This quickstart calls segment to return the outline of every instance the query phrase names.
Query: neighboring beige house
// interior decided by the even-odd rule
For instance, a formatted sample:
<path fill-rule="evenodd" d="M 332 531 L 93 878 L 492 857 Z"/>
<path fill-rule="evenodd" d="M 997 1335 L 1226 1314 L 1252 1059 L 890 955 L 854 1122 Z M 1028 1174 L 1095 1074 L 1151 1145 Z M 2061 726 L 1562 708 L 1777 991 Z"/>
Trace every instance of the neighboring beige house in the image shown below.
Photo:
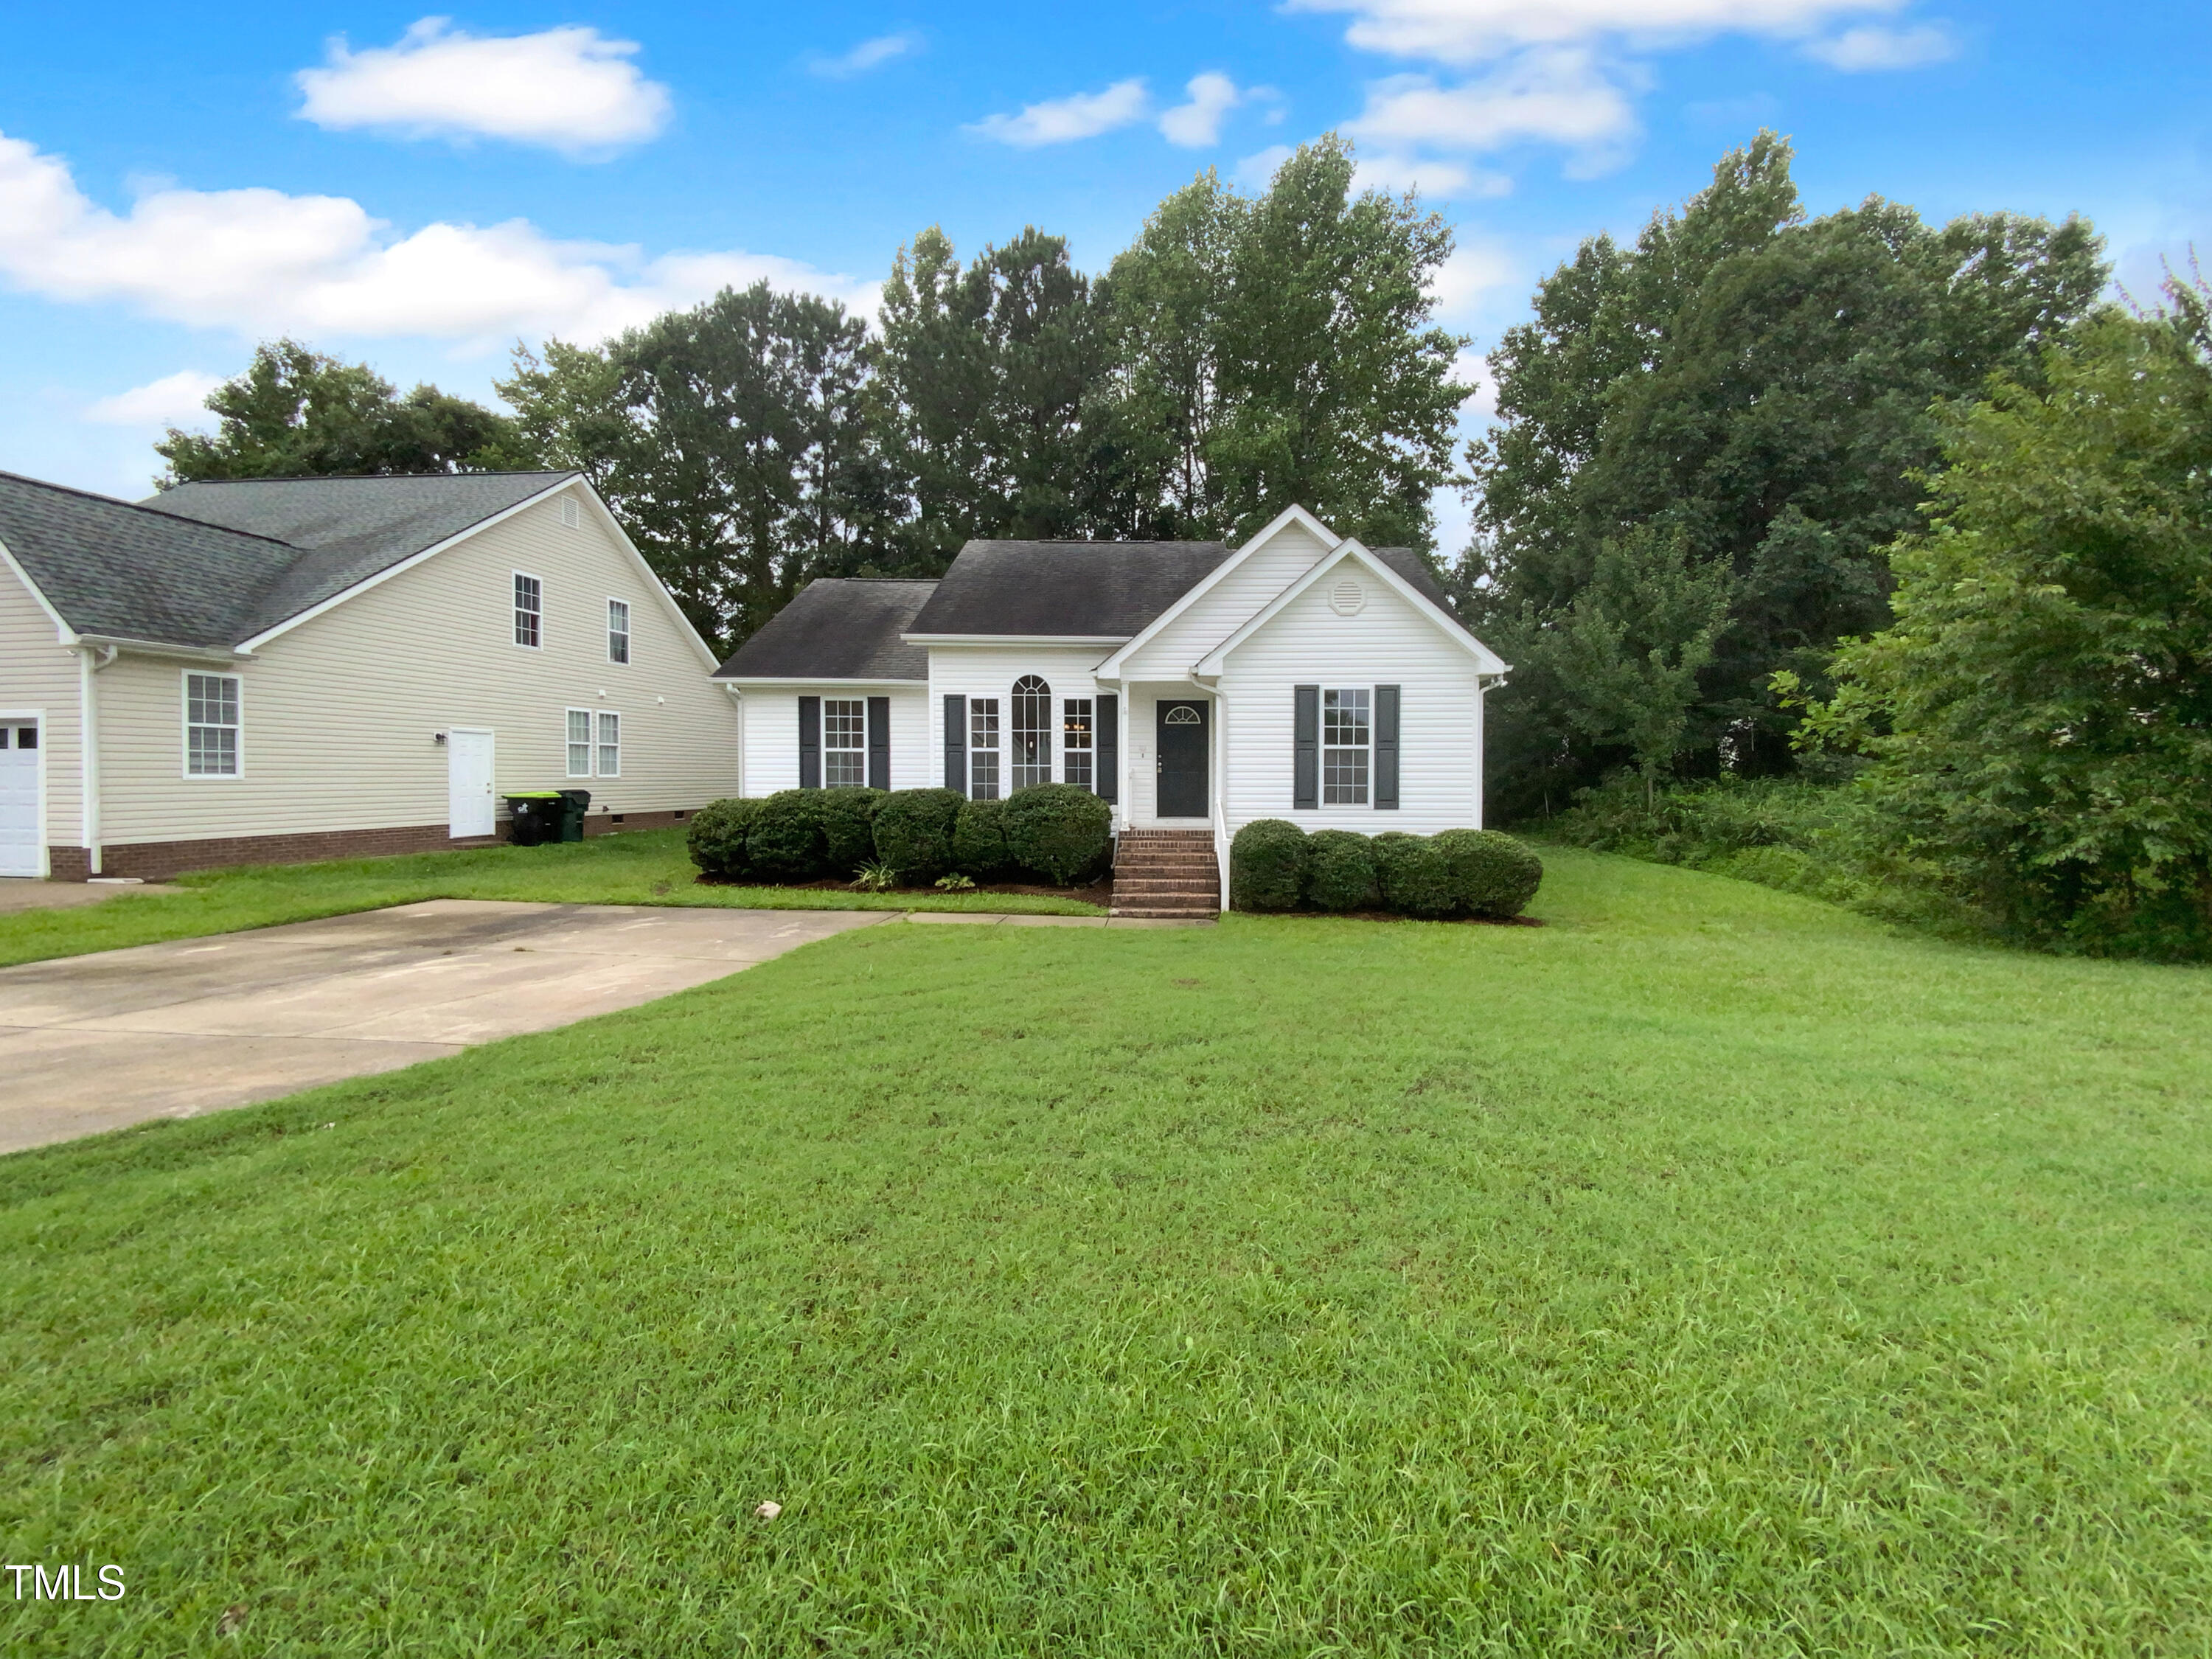
<path fill-rule="evenodd" d="M 738 787 L 739 717 L 730 691 L 708 679 L 717 659 L 580 474 L 539 472 L 430 477 L 246 480 L 187 483 L 135 504 L 0 473 L 0 876 L 155 876 L 204 866 L 477 845 L 497 836 L 506 793 L 552 787 L 591 790 L 590 832 L 667 824 Z"/>

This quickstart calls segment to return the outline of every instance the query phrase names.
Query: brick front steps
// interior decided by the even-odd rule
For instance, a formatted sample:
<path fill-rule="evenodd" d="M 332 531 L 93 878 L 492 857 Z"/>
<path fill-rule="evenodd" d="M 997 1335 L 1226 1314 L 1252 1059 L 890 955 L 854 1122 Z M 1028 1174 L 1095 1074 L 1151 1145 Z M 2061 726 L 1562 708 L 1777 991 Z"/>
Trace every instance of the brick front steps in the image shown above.
<path fill-rule="evenodd" d="M 1125 831 L 1117 841 L 1111 914 L 1116 917 L 1212 919 L 1218 914 L 1219 873 L 1211 831 L 1141 830 Z"/>

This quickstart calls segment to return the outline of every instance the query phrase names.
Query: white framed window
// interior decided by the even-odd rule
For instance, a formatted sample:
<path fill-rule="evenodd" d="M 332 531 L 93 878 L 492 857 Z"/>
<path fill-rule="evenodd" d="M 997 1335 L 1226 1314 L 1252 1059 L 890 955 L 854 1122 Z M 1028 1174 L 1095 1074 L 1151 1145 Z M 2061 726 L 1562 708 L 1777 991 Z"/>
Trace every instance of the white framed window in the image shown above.
<path fill-rule="evenodd" d="M 186 777 L 236 777 L 242 775 L 242 682 L 237 676 L 187 671 L 183 674 L 184 729 L 184 771 Z"/>
<path fill-rule="evenodd" d="M 866 782 L 866 700 L 825 698 L 823 702 L 823 784 L 825 787 L 864 787 Z"/>
<path fill-rule="evenodd" d="M 1063 781 L 1087 789 L 1093 788 L 1093 699 L 1071 698 L 1065 700 L 1062 728 Z"/>
<path fill-rule="evenodd" d="M 513 576 L 514 642 L 520 647 L 539 648 L 543 642 L 543 601 L 542 583 L 538 577 L 517 572 Z"/>
<path fill-rule="evenodd" d="M 566 712 L 566 775 L 571 778 L 587 778 L 592 775 L 592 758 L 594 713 L 593 709 L 570 708 Z"/>
<path fill-rule="evenodd" d="M 580 505 L 574 495 L 562 496 L 559 504 L 560 521 L 563 526 L 573 529 L 580 527 L 581 521 Z"/>
<path fill-rule="evenodd" d="M 969 704 L 970 744 L 970 794 L 972 799 L 989 800 L 1000 799 L 1000 707 L 998 698 L 971 698 Z"/>
<path fill-rule="evenodd" d="M 611 598 L 607 602 L 608 657 L 611 663 L 627 665 L 630 660 L 630 635 L 629 606 L 626 602 Z"/>
<path fill-rule="evenodd" d="M 1052 781 L 1051 752 L 1052 695 L 1048 684 L 1036 676 L 1024 676 L 1012 687 L 1011 732 L 1011 791 Z"/>
<path fill-rule="evenodd" d="M 1371 691 L 1367 689 L 1323 690 L 1322 694 L 1322 800 L 1324 805 L 1366 805 L 1369 799 L 1371 738 Z"/>
<path fill-rule="evenodd" d="M 601 710 L 597 713 L 597 760 L 596 775 L 600 777 L 619 777 L 621 774 L 621 716 L 618 713 Z"/>

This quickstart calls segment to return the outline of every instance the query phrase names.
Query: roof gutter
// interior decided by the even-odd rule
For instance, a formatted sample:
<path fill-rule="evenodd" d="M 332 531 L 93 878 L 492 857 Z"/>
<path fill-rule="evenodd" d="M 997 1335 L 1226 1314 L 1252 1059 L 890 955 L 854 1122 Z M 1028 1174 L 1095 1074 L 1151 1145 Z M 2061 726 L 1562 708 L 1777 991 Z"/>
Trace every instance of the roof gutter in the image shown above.
<path fill-rule="evenodd" d="M 201 661 L 228 662 L 253 659 L 254 653 L 240 646 L 197 647 L 176 643 L 92 633 L 75 633 L 70 644 L 100 648 L 107 653 L 103 667 L 120 651 Z"/>

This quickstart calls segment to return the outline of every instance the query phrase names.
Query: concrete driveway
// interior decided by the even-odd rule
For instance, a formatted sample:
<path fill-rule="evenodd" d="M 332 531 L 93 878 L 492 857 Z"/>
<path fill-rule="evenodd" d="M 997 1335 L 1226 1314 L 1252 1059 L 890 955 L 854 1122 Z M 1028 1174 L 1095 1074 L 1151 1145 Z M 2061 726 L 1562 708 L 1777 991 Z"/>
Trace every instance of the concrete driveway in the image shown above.
<path fill-rule="evenodd" d="M 767 911 L 439 900 L 325 921 L 137 947 L 0 969 L 0 1152 L 15 1151 L 158 1117 L 183 1117 L 280 1097 L 311 1086 L 451 1054 L 468 1046 L 638 1005 L 730 974 L 836 933 L 899 919 L 896 912 Z"/>

